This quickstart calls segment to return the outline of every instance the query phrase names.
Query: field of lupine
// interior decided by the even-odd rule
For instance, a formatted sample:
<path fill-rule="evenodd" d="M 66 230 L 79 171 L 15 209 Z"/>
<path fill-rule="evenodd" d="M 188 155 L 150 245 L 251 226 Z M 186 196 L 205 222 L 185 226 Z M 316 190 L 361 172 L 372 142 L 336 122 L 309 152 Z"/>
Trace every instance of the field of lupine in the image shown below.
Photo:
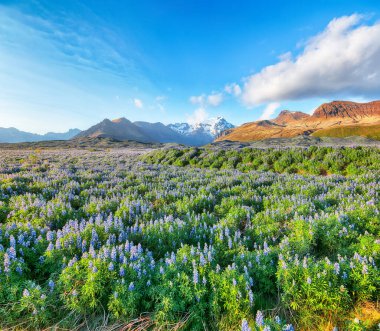
<path fill-rule="evenodd" d="M 259 151 L 255 150 L 233 151 L 231 155 L 205 154 L 202 160 L 199 151 L 187 159 L 182 156 L 195 150 L 154 152 L 142 157 L 125 150 L 114 150 L 98 152 L 70 150 L 62 151 L 0 151 L 0 328 L 37 329 L 52 327 L 59 329 L 156 330 L 377 330 L 380 322 L 379 301 L 380 275 L 380 166 L 379 150 L 374 148 L 338 149 L 308 148 Z"/>

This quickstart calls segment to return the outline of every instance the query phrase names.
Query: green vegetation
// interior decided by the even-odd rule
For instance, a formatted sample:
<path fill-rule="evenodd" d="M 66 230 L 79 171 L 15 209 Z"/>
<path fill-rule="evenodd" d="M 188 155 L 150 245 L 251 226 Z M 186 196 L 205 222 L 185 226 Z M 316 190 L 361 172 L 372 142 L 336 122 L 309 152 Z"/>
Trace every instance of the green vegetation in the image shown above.
<path fill-rule="evenodd" d="M 243 172 L 254 171 L 270 171 L 278 173 L 292 173 L 318 175 L 340 174 L 341 175 L 355 175 L 368 173 L 370 171 L 380 169 L 380 149 L 368 147 L 357 147 L 353 148 L 345 147 L 338 148 L 328 147 L 317 147 L 313 146 L 308 148 L 266 149 L 257 149 L 248 147 L 241 149 L 228 149 L 200 148 L 166 149 L 156 150 L 141 157 L 141 160 L 149 164 L 173 165 L 178 166 L 192 166 L 200 168 L 221 169 L 236 169 Z"/>
<path fill-rule="evenodd" d="M 343 149 L 321 148 L 270 150 L 217 151 L 191 148 L 157 151 L 139 158 L 129 150 L 89 151 L 1 151 L 0 172 L 0 329 L 107 330 L 227 330 L 259 331 L 324 330 L 377 330 L 380 319 L 379 303 L 380 285 L 380 189 L 379 150 L 368 148 Z M 302 171 L 308 174 L 335 174 L 330 176 L 293 174 Z M 252 169 L 278 171 L 282 173 L 247 171 Z"/>
<path fill-rule="evenodd" d="M 335 137 L 339 138 L 357 136 L 361 136 L 373 139 L 380 140 L 380 125 L 369 125 L 367 126 L 348 126 L 332 128 L 324 129 L 319 130 L 313 133 L 312 136 L 319 137 Z"/>

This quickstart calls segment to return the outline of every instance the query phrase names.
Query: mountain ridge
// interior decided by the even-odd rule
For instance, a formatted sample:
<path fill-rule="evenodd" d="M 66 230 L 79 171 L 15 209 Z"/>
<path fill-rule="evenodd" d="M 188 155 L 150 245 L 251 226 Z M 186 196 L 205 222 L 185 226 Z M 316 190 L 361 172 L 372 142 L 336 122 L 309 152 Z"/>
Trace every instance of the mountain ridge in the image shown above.
<path fill-rule="evenodd" d="M 325 103 L 316 108 L 311 115 L 299 111 L 293 112 L 284 109 L 275 119 L 261 121 L 249 122 L 230 130 L 215 140 L 218 141 L 226 140 L 237 141 L 250 141 L 267 139 L 272 138 L 289 138 L 301 135 L 319 135 L 326 134 L 330 136 L 337 134 L 341 136 L 345 134 L 358 133 L 362 136 L 369 137 L 366 133 L 366 127 L 371 127 L 371 135 L 376 137 L 378 131 L 380 135 L 380 101 L 375 101 L 364 103 L 360 103 L 349 101 L 333 101 L 329 103 Z M 344 128 L 349 126 L 351 130 L 335 130 L 338 128 Z M 352 126 L 359 128 L 355 130 L 351 128 Z"/>
<path fill-rule="evenodd" d="M 153 123 L 141 121 L 132 122 L 123 117 L 112 120 L 106 119 L 79 133 L 75 138 L 81 138 L 88 137 L 92 138 L 99 137 L 115 139 L 121 141 L 130 140 L 149 143 L 176 143 L 197 146 L 204 145 L 212 142 L 223 130 L 234 127 L 222 117 L 212 118 L 202 122 L 195 123 L 192 125 L 188 123 L 178 123 L 166 125 L 160 122 Z"/>
<path fill-rule="evenodd" d="M 39 134 L 23 131 L 13 127 L 5 128 L 0 127 L 0 143 L 10 143 L 33 142 L 37 142 L 49 140 L 68 140 L 72 138 L 82 131 L 78 129 L 70 129 L 67 131 L 62 133 L 50 132 L 43 134 Z"/>

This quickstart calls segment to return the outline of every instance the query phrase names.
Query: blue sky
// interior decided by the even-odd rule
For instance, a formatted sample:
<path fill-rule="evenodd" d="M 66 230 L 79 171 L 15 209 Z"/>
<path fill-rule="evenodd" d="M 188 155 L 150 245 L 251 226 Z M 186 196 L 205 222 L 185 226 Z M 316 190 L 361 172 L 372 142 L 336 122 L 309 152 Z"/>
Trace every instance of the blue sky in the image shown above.
<path fill-rule="evenodd" d="M 164 123 L 201 120 L 209 117 L 221 115 L 234 124 L 274 117 L 282 108 L 310 112 L 321 103 L 337 99 L 364 101 L 380 99 L 380 46 L 379 1 L 317 1 L 204 1 L 199 0 L 153 1 L 102 1 L 46 0 L 8 1 L 0 0 L 0 127 L 15 127 L 32 132 L 63 131 L 75 127 L 84 129 L 105 118 L 127 117 L 132 120 L 160 121 Z"/>

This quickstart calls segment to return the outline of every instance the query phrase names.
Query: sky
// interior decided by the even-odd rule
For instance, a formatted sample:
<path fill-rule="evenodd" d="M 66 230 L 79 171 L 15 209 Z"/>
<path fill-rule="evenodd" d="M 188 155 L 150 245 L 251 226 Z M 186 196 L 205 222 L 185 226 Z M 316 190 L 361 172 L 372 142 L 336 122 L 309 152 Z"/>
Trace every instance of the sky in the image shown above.
<path fill-rule="evenodd" d="M 150 0 L 53 0 L 0 0 L 0 127 L 13 127 L 35 133 L 62 132 L 72 128 L 86 129 L 105 118 L 125 117 L 131 120 L 168 123 L 201 121 L 211 117 L 222 116 L 235 125 L 257 120 L 274 118 L 283 108 L 311 113 L 321 103 L 336 100 L 351 100 L 361 102 L 380 99 L 380 0 L 255 1 L 193 0 L 158 1 Z"/>

